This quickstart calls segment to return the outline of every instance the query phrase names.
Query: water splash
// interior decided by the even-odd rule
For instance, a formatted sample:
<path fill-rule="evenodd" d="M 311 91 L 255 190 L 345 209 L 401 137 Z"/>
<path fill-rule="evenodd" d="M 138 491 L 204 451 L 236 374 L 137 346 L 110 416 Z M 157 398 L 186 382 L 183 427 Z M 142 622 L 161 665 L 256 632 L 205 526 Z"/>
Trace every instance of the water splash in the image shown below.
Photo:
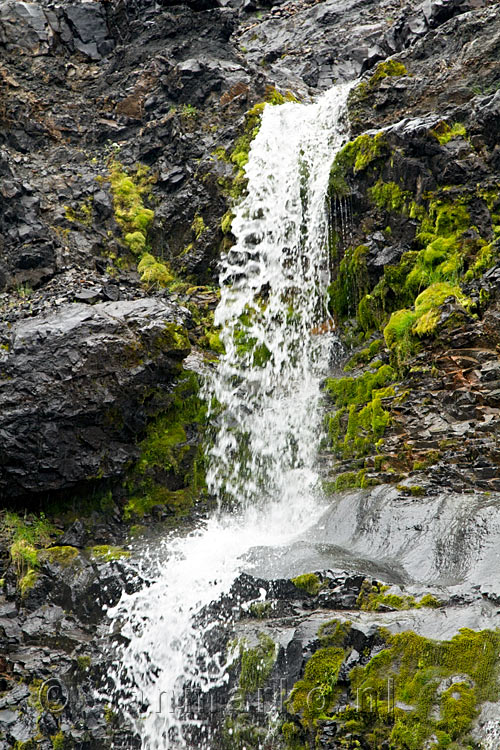
<path fill-rule="evenodd" d="M 206 477 L 210 491 L 219 498 L 220 512 L 188 537 L 169 538 L 153 557 L 156 562 L 149 574 L 150 584 L 135 594 L 125 595 L 109 614 L 129 643 L 120 650 L 112 673 L 125 718 L 136 728 L 145 750 L 189 746 L 183 736 L 184 718 L 175 704 L 187 682 L 204 692 L 227 679 L 223 654 L 208 654 L 200 644 L 195 615 L 227 590 L 244 565 L 243 557 L 252 547 L 283 545 L 316 519 L 322 507 L 315 464 L 321 426 L 319 403 L 321 379 L 326 375 L 333 328 L 327 312 L 326 291 L 329 279 L 328 216 L 325 203 L 330 165 L 345 136 L 344 108 L 349 87 L 334 88 L 312 105 L 290 103 L 265 109 L 259 132 L 253 142 L 246 171 L 249 193 L 238 208 L 232 230 L 238 240 L 221 264 L 221 300 L 215 316 L 226 351 L 204 392 L 218 404 L 213 445 L 208 451 L 209 469 Z M 196 747 L 211 749 L 209 736 Z"/>

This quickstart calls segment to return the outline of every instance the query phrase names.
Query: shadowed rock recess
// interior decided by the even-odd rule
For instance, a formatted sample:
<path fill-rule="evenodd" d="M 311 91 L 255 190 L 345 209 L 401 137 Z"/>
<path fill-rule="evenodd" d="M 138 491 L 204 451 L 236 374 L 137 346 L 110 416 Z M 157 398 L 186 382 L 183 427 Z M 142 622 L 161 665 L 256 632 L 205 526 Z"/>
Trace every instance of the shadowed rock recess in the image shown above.
<path fill-rule="evenodd" d="M 288 100 L 310 101 L 337 82 L 356 81 L 347 100 L 351 139 L 333 159 L 329 186 L 331 282 L 328 301 L 343 349 L 324 385 L 324 430 L 319 459 L 327 505 L 321 519 L 286 549 L 252 551 L 246 573 L 199 617 L 200 637 L 215 615 L 226 626 L 210 629 L 209 652 L 234 650 L 228 682 L 215 690 L 208 717 L 213 747 L 228 750 L 343 748 L 418 750 L 432 748 L 497 750 L 500 746 L 500 444 L 500 6 L 495 0 L 312 0 L 231 0 L 68 2 L 2 0 L 0 15 L 0 750 L 140 748 L 141 742 L 105 696 L 95 694 L 106 674 L 107 607 L 144 584 L 130 561 L 167 529 L 188 529 L 213 506 L 206 486 L 203 441 L 209 426 L 199 390 L 203 373 L 215 363 L 222 347 L 212 318 L 218 299 L 218 258 L 232 247 L 232 209 L 245 192 L 244 165 L 265 104 L 279 106 Z M 186 719 L 199 712 L 199 695 L 186 705 Z M 201 739 L 193 728 L 188 747 L 200 747 Z"/>

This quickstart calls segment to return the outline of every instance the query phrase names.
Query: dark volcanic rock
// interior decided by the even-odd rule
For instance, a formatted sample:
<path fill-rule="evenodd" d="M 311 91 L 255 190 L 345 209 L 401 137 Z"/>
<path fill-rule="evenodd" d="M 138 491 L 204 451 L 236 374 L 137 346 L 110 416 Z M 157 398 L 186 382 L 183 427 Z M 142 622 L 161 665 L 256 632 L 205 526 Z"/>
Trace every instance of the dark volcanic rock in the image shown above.
<path fill-rule="evenodd" d="M 2 352 L 0 447 L 1 460 L 0 485 L 2 497 L 13 497 L 71 486 L 96 477 L 119 476 L 136 453 L 134 439 L 144 428 L 147 416 L 146 394 L 156 388 L 165 389 L 179 371 L 181 361 L 190 352 L 187 339 L 175 335 L 176 325 L 186 320 L 186 311 L 160 298 L 102 303 L 93 306 L 78 304 L 63 306 L 59 312 L 21 321 L 9 330 L 9 345 Z"/>

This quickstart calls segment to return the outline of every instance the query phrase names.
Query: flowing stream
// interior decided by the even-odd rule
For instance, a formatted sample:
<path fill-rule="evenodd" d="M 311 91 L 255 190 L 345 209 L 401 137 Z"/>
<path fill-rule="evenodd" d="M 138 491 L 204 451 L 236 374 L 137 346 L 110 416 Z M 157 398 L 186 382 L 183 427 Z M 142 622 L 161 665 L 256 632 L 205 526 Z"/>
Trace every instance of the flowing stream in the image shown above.
<path fill-rule="evenodd" d="M 349 86 L 333 87 L 313 105 L 292 103 L 265 107 L 260 129 L 253 141 L 247 166 L 248 195 L 238 207 L 231 229 L 238 241 L 221 263 L 221 299 L 216 314 L 226 352 L 204 386 L 206 399 L 218 405 L 213 415 L 215 435 L 208 453 L 208 487 L 218 500 L 220 511 L 194 532 L 184 537 L 167 538 L 150 556 L 148 586 L 123 598 L 108 615 L 129 642 L 120 648 L 113 667 L 113 678 L 125 718 L 135 726 L 145 750 L 188 746 L 182 736 L 183 715 L 178 706 L 184 685 L 189 682 L 203 692 L 227 679 L 224 654 L 203 653 L 195 618 L 202 608 L 229 590 L 232 582 L 247 564 L 243 558 L 252 548 L 261 546 L 275 548 L 288 542 L 318 518 L 322 505 L 316 459 L 321 430 L 320 381 L 325 377 L 335 336 L 326 308 L 326 291 L 329 280 L 327 189 L 331 160 L 346 138 L 344 110 Z M 209 736 L 196 746 L 212 750 Z"/>

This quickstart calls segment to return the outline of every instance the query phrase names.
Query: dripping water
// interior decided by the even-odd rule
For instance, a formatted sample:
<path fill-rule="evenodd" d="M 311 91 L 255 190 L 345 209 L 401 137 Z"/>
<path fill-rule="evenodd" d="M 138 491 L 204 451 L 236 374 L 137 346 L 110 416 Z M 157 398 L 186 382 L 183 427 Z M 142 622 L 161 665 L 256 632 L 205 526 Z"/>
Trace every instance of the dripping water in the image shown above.
<path fill-rule="evenodd" d="M 237 242 L 221 263 L 221 299 L 215 316 L 226 352 L 203 388 L 208 401 L 217 402 L 217 414 L 213 413 L 214 437 L 208 452 L 208 489 L 218 498 L 219 512 L 186 537 L 169 537 L 150 557 L 147 586 L 134 594 L 126 594 L 109 614 L 114 629 L 120 628 L 124 644 L 116 654 L 111 674 L 124 719 L 134 727 L 145 750 L 189 747 L 183 736 L 186 721 L 177 705 L 187 682 L 203 693 L 228 680 L 224 654 L 210 654 L 202 644 L 195 619 L 202 608 L 226 592 L 245 565 L 244 554 L 254 547 L 276 547 L 287 543 L 319 516 L 322 501 L 316 462 L 321 425 L 320 382 L 325 377 L 334 336 L 325 301 L 329 277 L 327 187 L 331 161 L 345 139 L 344 110 L 348 86 L 334 88 L 312 105 L 290 103 L 265 109 L 259 131 L 252 144 L 247 168 L 248 195 L 238 207 L 232 228 Z M 213 750 L 208 735 L 196 747 Z M 347 208 L 341 204 L 341 222 L 346 226 Z"/>

